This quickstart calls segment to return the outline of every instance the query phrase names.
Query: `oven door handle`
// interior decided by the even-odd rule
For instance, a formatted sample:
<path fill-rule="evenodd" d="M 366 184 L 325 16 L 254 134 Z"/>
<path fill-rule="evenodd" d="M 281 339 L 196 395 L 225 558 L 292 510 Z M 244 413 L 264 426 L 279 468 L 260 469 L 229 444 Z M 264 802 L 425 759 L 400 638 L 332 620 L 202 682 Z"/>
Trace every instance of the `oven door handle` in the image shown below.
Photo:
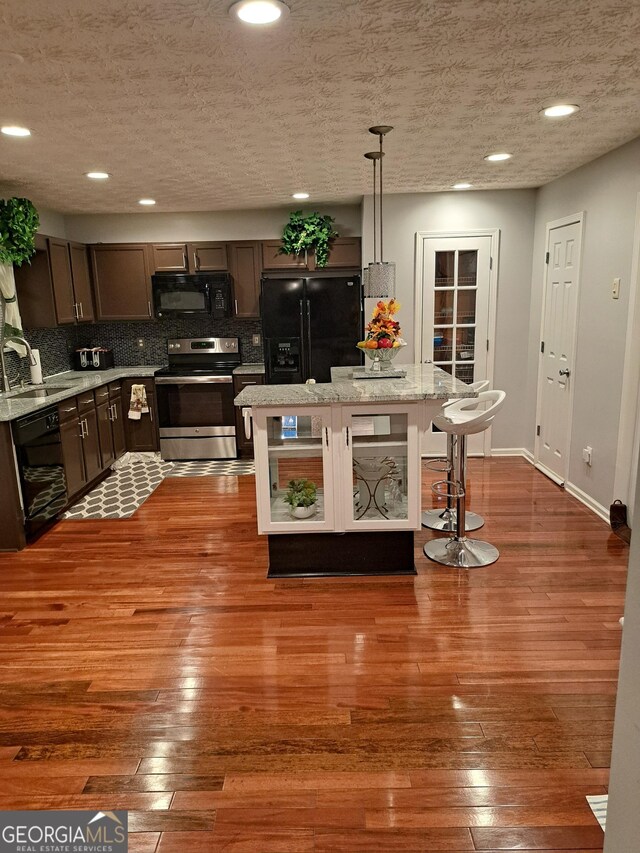
<path fill-rule="evenodd" d="M 184 377 L 155 377 L 155 385 L 173 385 L 196 384 L 233 384 L 232 376 L 201 377 L 195 376 L 186 376 Z"/>

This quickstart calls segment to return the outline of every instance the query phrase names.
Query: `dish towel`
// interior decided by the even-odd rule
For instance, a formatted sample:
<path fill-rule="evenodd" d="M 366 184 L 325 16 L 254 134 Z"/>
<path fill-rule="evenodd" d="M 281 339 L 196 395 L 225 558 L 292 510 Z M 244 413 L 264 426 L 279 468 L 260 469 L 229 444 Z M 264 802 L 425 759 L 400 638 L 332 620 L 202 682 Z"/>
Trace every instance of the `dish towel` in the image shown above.
<path fill-rule="evenodd" d="M 0 336 L 3 340 L 5 336 L 16 335 L 23 336 L 22 323 L 17 301 L 13 266 L 9 264 L 0 264 L 0 294 L 2 298 L 2 314 L 3 328 Z M 6 343 L 5 348 L 13 349 L 20 357 L 26 357 L 27 353 L 26 348 L 20 344 L 12 341 Z"/>
<path fill-rule="evenodd" d="M 140 420 L 143 413 L 148 415 L 149 411 L 145 385 L 141 384 L 133 384 L 131 390 L 130 409 L 129 407 L 128 418 L 134 420 Z"/>

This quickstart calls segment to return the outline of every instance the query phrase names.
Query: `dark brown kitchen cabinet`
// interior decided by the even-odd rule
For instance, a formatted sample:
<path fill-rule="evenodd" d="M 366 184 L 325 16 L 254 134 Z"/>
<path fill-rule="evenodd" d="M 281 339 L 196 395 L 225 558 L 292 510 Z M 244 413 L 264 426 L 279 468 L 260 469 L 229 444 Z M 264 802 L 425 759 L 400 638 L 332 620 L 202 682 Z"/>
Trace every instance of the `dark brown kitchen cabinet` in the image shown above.
<path fill-rule="evenodd" d="M 167 243 L 165 244 L 151 244 L 150 248 L 152 259 L 152 270 L 156 272 L 188 272 L 189 268 L 186 243 Z"/>
<path fill-rule="evenodd" d="M 350 238 L 338 237 L 330 242 L 330 248 L 327 261 L 326 268 L 342 268 L 361 269 L 362 265 L 361 252 L 361 239 L 356 237 Z"/>
<path fill-rule="evenodd" d="M 152 377 L 127 379 L 123 381 L 123 413 L 126 424 L 127 444 L 127 450 L 137 452 L 154 452 L 159 450 L 159 438 L 157 428 L 157 416 L 154 381 Z M 141 384 L 145 386 L 149 410 L 149 414 L 142 414 L 140 420 L 133 420 L 128 417 L 128 412 L 131 396 L 131 389 L 133 384 Z"/>
<path fill-rule="evenodd" d="M 96 410 L 97 416 L 99 442 L 103 469 L 108 468 L 115 460 L 114 439 L 112 425 L 112 409 L 110 408 L 109 389 L 107 385 L 105 385 L 95 391 Z"/>
<path fill-rule="evenodd" d="M 191 272 L 228 271 L 227 244 L 223 242 L 196 242 L 187 244 L 187 249 L 189 268 Z"/>
<path fill-rule="evenodd" d="M 80 422 L 77 415 L 69 420 L 60 422 L 60 436 L 62 448 L 67 493 L 67 497 L 71 498 L 82 490 L 86 483 L 83 453 L 83 440 L 81 436 Z"/>
<path fill-rule="evenodd" d="M 112 429 L 111 416 L 111 412 L 108 401 L 96 406 L 96 410 L 98 423 L 98 430 L 100 449 L 103 469 L 111 466 L 115 460 L 114 442 Z"/>
<path fill-rule="evenodd" d="M 120 244 L 97 244 L 90 247 L 91 264 L 96 298 L 97 319 L 102 321 L 109 320 L 133 320 L 148 319 L 152 317 L 152 302 L 149 251 L 147 244 L 135 243 L 122 243 Z"/>
<path fill-rule="evenodd" d="M 47 239 L 41 235 L 35 235 L 35 253 L 28 263 L 14 269 L 16 288 L 23 324 L 27 328 L 55 328 L 58 324 L 58 319 L 50 266 Z"/>
<path fill-rule="evenodd" d="M 244 458 L 253 458 L 254 454 L 253 443 L 253 438 L 247 439 L 245 434 L 244 425 L 244 420 L 241 407 L 235 407 L 236 439 L 237 448 L 239 457 Z M 245 387 L 264 384 L 265 380 L 264 374 L 242 374 L 233 376 L 234 388 L 234 396 L 237 396 Z"/>
<path fill-rule="evenodd" d="M 95 406 L 84 413 L 81 417 L 81 423 L 83 446 L 83 453 L 85 468 L 85 473 L 86 481 L 90 482 L 102 472 L 103 468 L 100 443 L 100 437 L 98 429 L 98 418 L 96 409 Z"/>
<path fill-rule="evenodd" d="M 259 318 L 259 304 L 261 265 L 261 246 L 259 242 L 253 241 L 237 241 L 227 244 L 229 268 L 233 282 L 235 304 L 234 313 L 237 318 Z"/>
<path fill-rule="evenodd" d="M 277 269 L 296 269 L 311 272 L 321 269 L 316 264 L 315 253 L 311 251 L 306 251 L 299 256 L 278 254 L 283 242 L 279 240 L 262 241 L 262 261 L 264 270 Z M 336 237 L 330 243 L 326 269 L 342 268 L 347 269 L 361 269 L 361 239 L 356 237 Z"/>
<path fill-rule="evenodd" d="M 76 323 L 76 307 L 74 298 L 72 274 L 68 243 L 67 241 L 53 238 L 47 238 L 48 248 L 55 305 L 58 324 Z"/>
<path fill-rule="evenodd" d="M 299 256 L 280 254 L 279 252 L 282 246 L 282 240 L 269 240 L 267 241 L 262 241 L 262 266 L 264 270 L 277 269 L 286 269 L 309 270 L 308 262 L 313 260 L 313 255 L 308 255 L 306 252 Z M 313 269 L 315 269 L 315 264 L 313 261 Z"/>
<path fill-rule="evenodd" d="M 113 439 L 115 458 L 118 459 L 126 452 L 127 448 L 122 399 L 122 382 L 109 383 L 109 405 Z"/>
<path fill-rule="evenodd" d="M 197 242 L 193 243 L 174 243 L 150 244 L 150 251 L 152 262 L 152 271 L 157 272 L 186 272 L 191 273 L 215 271 L 226 271 L 228 267 L 227 244 L 223 242 Z"/>
<path fill-rule="evenodd" d="M 60 430 L 68 498 L 72 498 L 84 490 L 86 486 L 98 477 L 103 470 L 98 419 L 93 391 L 86 391 L 76 397 L 59 404 L 58 409 L 60 421 Z"/>
<path fill-rule="evenodd" d="M 15 270 L 16 285 L 23 323 L 28 328 L 52 328 L 58 325 L 93 321 L 94 317 L 92 293 L 89 272 L 87 249 L 85 245 L 64 240 L 36 235 L 36 252 L 30 261 Z"/>
<path fill-rule="evenodd" d="M 84 244 L 69 242 L 68 246 L 71 268 L 75 306 L 75 311 L 78 322 L 94 322 L 93 300 L 89 268 L 87 248 Z"/>

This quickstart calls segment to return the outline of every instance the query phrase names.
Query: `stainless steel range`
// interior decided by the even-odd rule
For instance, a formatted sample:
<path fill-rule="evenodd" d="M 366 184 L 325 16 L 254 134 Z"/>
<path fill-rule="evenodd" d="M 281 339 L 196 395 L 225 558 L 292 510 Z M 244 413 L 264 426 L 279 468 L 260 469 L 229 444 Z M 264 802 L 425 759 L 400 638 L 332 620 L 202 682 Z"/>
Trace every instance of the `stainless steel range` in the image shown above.
<path fill-rule="evenodd" d="M 238 338 L 194 338 L 168 340 L 168 366 L 155 373 L 161 453 L 163 460 L 226 459 L 237 457 L 233 383 L 232 372 L 241 362 Z"/>

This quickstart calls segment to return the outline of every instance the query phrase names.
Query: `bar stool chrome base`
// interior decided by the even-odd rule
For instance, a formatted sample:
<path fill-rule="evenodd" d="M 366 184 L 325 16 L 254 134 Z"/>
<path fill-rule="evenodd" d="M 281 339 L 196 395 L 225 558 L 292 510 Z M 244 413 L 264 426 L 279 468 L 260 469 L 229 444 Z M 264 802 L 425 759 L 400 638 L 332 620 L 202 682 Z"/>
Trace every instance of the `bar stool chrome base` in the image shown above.
<path fill-rule="evenodd" d="M 455 533 L 457 525 L 455 509 L 444 508 L 444 510 L 436 509 L 429 510 L 422 513 L 421 520 L 422 526 L 432 530 Z M 473 531 L 480 528 L 484 525 L 485 521 L 483 517 L 476 513 L 470 512 L 466 512 L 465 517 L 465 529 L 468 531 Z"/>
<path fill-rule="evenodd" d="M 497 561 L 499 557 L 499 550 L 489 543 L 481 540 L 465 538 L 460 539 L 454 538 L 446 539 L 442 538 L 431 540 L 425 544 L 423 552 L 429 559 L 442 565 L 464 569 L 477 568 L 487 566 Z"/>

